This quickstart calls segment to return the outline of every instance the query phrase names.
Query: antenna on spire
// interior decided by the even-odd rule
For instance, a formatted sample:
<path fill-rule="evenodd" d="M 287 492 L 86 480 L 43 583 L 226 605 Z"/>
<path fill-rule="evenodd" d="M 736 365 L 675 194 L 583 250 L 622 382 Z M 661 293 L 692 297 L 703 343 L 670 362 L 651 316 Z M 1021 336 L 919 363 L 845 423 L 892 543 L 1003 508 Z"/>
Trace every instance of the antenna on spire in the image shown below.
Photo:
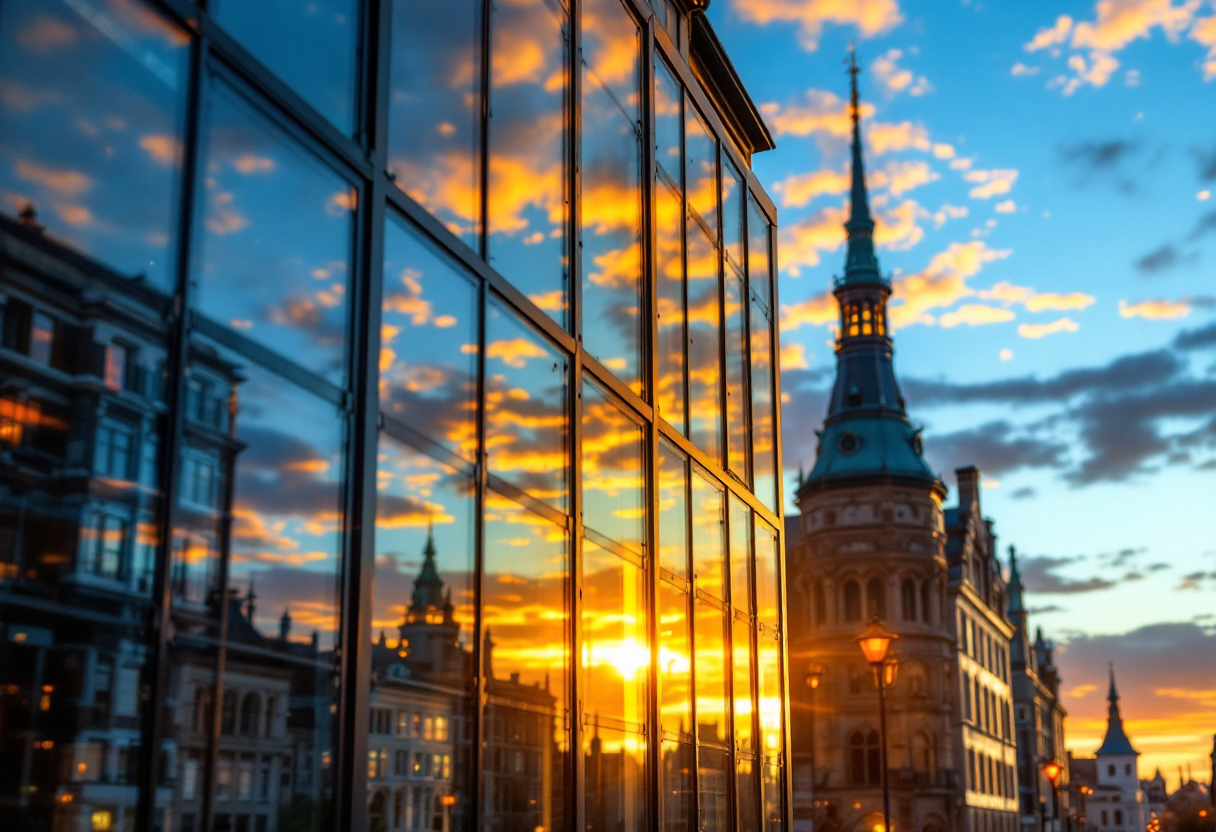
<path fill-rule="evenodd" d="M 860 117 L 859 106 L 860 108 L 857 78 L 861 70 L 856 58 L 856 51 L 855 44 L 850 44 L 848 51 L 848 58 L 846 59 L 847 71 L 851 77 L 851 99 L 850 97 L 852 119 L 855 126 L 859 123 Z"/>

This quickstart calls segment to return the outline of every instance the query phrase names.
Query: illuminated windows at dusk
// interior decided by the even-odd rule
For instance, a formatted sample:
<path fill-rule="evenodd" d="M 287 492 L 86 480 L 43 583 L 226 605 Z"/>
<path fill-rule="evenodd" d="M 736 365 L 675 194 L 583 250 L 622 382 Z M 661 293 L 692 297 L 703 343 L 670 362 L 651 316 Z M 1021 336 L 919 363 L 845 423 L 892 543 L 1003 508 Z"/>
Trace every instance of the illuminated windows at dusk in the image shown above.
<path fill-rule="evenodd" d="M 748 167 L 772 142 L 704 20 L 682 17 L 675 3 L 614 0 L 423 0 L 181 3 L 156 0 L 18 0 L 0 5 L 0 357 L 7 381 L 0 401 L 0 747 L 21 751 L 0 772 L 0 806 L 23 829 L 80 828 L 175 832 L 284 832 L 332 830 L 785 830 L 789 798 L 774 367 L 773 207 Z"/>

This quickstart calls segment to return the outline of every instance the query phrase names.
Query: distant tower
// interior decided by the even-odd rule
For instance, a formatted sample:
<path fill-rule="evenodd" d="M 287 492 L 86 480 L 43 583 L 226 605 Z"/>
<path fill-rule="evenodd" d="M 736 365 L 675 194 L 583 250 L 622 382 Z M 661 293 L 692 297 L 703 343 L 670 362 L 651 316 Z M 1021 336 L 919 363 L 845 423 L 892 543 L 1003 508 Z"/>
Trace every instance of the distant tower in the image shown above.
<path fill-rule="evenodd" d="M 1125 732 L 1119 706 L 1120 697 L 1117 691 L 1113 666 L 1110 669 L 1110 681 L 1108 695 L 1108 725 L 1103 742 L 1096 754 L 1098 761 L 1098 784 L 1116 786 L 1133 793 L 1139 789 L 1138 760 L 1139 752 L 1135 750 Z"/>

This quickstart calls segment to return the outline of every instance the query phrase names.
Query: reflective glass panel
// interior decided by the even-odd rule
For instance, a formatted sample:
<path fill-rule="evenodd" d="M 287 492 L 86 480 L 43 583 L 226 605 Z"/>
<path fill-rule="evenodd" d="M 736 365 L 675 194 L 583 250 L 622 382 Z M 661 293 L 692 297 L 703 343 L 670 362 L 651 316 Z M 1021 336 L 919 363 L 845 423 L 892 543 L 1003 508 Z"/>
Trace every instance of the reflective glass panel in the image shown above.
<path fill-rule="evenodd" d="M 86 829 L 102 803 L 114 824 L 133 825 L 143 764 L 143 693 L 153 681 L 145 668 L 151 645 L 147 627 L 154 591 L 155 557 L 163 542 L 157 515 L 164 505 L 158 455 L 164 429 L 164 388 L 160 369 L 167 355 L 169 299 L 148 281 L 122 272 L 121 252 L 102 238 L 80 237 L 70 243 L 27 220 L 12 219 L 17 204 L 0 206 L 0 379 L 0 706 L 0 828 L 19 830 Z M 37 134 L 55 121 L 58 104 L 47 99 L 41 128 L 11 113 L 14 89 L 61 95 L 64 107 L 90 89 L 99 94 L 114 78 L 107 66 L 129 72 L 130 98 L 94 102 L 134 116 L 118 103 L 142 101 L 135 64 L 68 7 L 43 3 L 44 14 L 33 14 L 26 4 L 5 4 L 0 11 L 0 133 L 6 154 L 13 128 L 26 123 L 40 155 L 0 156 L 0 169 L 8 176 L 8 161 L 46 164 L 77 142 L 69 134 Z M 144 197 L 133 192 L 106 218 L 116 239 L 137 236 L 147 228 L 131 221 L 130 211 Z M 55 86 L 96 65 L 96 77 L 78 79 L 80 89 Z M 63 77 L 52 85 L 47 56 L 55 55 Z M 167 202 L 152 207 L 170 222 L 174 214 Z M 90 164 L 102 157 L 81 150 L 77 163 Z M 127 14 L 110 20 L 115 28 L 136 22 Z M 96 113 L 79 101 L 82 122 Z M 159 24 L 152 18 L 144 35 L 154 35 Z M 127 154 L 114 134 L 116 155 Z M 96 238 L 98 251 L 81 253 Z"/>
<path fill-rule="evenodd" d="M 567 501 L 568 442 L 567 433 L 567 359 L 556 348 L 495 300 L 489 305 L 486 329 L 486 450 L 490 471 L 535 498 L 564 511 Z"/>
<path fill-rule="evenodd" d="M 492 3 L 491 88 L 492 106 L 489 119 L 488 262 L 559 323 L 566 324 L 568 280 L 566 241 L 567 202 L 566 154 L 567 48 L 567 13 L 557 0 L 510 0 Z"/>
<path fill-rule="evenodd" d="M 660 711 L 661 729 L 666 735 L 692 739 L 692 701 L 691 678 L 689 595 L 687 588 L 663 579 L 659 586 L 658 609 L 659 639 L 659 669 L 661 685 Z"/>
<path fill-rule="evenodd" d="M 342 552 L 344 417 L 339 409 L 230 351 L 198 339 L 191 344 L 185 455 L 199 460 L 196 466 L 183 465 L 183 484 L 171 566 L 171 588 L 174 621 L 168 699 L 179 710 L 172 722 L 181 767 L 174 791 L 172 815 L 183 829 L 209 815 L 217 828 L 235 814 L 277 816 L 280 823 L 299 829 L 324 829 L 332 810 L 338 667 L 339 590 Z M 223 646 L 223 690 L 215 689 L 216 646 Z M 213 746 L 211 730 L 218 720 L 218 745 Z M 202 484 L 210 477 L 217 483 L 210 492 Z M 198 783 L 213 783 L 213 797 Z M 216 761 L 214 771 L 207 766 L 210 753 Z M 215 467 L 205 475 L 207 460 Z"/>
<path fill-rule="evenodd" d="M 692 832 L 697 829 L 695 795 L 693 783 L 694 757 L 694 747 L 690 744 L 665 740 L 662 744 L 661 758 L 662 772 L 662 828 L 664 832 Z"/>
<path fill-rule="evenodd" d="M 778 589 L 779 565 L 776 536 L 771 528 L 764 523 L 758 522 L 756 526 L 755 548 L 756 552 L 756 588 L 757 616 L 760 621 L 773 628 L 779 628 L 781 624 L 780 618 Z"/>
<path fill-rule="evenodd" d="M 751 592 L 752 581 L 751 572 L 752 567 L 751 548 L 751 509 L 738 497 L 732 492 L 729 496 L 730 524 L 729 532 L 730 542 L 731 589 L 731 602 L 733 607 L 746 615 L 752 613 Z"/>
<path fill-rule="evenodd" d="M 623 723 L 633 732 L 646 725 L 645 708 L 650 651 L 646 632 L 645 573 L 640 565 L 629 561 L 585 538 L 583 544 L 582 582 L 583 672 L 584 693 L 583 698 L 584 719 L 588 724 L 618 726 Z"/>
<path fill-rule="evenodd" d="M 393 21 L 389 115 L 388 168 L 397 185 L 472 248 L 479 249 L 481 192 L 480 151 L 482 102 L 481 65 L 482 0 L 393 0 Z"/>
<path fill-rule="evenodd" d="M 655 254 L 657 289 L 657 387 L 655 399 L 660 415 L 681 433 L 686 433 L 686 405 L 685 352 L 686 342 L 683 243 L 684 238 L 683 213 L 679 196 L 671 191 L 666 181 L 660 176 L 655 185 Z"/>
<path fill-rule="evenodd" d="M 633 17 L 619 0 L 584 0 L 581 4 L 582 42 L 582 62 L 594 76 L 598 84 L 610 90 L 612 95 L 626 112 L 637 112 L 639 96 L 639 29 Z"/>
<path fill-rule="evenodd" d="M 767 757 L 778 757 L 782 755 L 783 745 L 782 730 L 783 708 L 781 697 L 781 645 L 776 637 L 762 631 L 757 639 L 758 655 L 760 699 L 759 708 L 761 739 L 761 752 Z"/>
<path fill-rule="evenodd" d="M 722 239 L 726 262 L 742 275 L 745 269 L 743 255 L 743 236 L 744 230 L 743 203 L 745 190 L 742 184 L 742 178 L 732 162 L 727 159 L 724 152 L 721 174 L 723 225 Z"/>
<path fill-rule="evenodd" d="M 746 371 L 747 352 L 746 331 L 748 308 L 743 278 L 728 262 L 724 277 L 724 302 L 726 369 L 726 411 L 728 466 L 745 484 L 749 481 L 748 448 L 748 393 Z"/>
<path fill-rule="evenodd" d="M 723 492 L 720 487 L 710 481 L 705 473 L 698 468 L 693 470 L 692 487 L 693 564 L 696 588 L 720 600 L 726 599 L 725 509 Z"/>
<path fill-rule="evenodd" d="M 751 639 L 752 627 L 750 622 L 744 614 L 736 611 L 732 618 L 733 700 L 734 714 L 734 744 L 737 751 L 748 754 L 754 754 L 755 750 L 753 721 L 755 714 L 752 705 L 752 650 Z"/>
<path fill-rule="evenodd" d="M 465 271 L 403 222 L 389 221 L 386 237 L 379 365 L 380 407 L 388 416 L 471 461 L 476 459 L 477 443 L 475 418 L 477 389 L 478 291 Z"/>
<path fill-rule="evenodd" d="M 728 696 L 729 668 L 727 652 L 727 614 L 712 601 L 699 596 L 694 604 L 695 634 L 695 678 L 697 735 L 700 742 L 710 742 L 724 747 L 729 743 L 730 729 L 728 725 Z"/>
<path fill-rule="evenodd" d="M 754 830 L 759 828 L 759 789 L 757 763 L 754 758 L 741 756 L 737 760 L 737 771 L 736 794 L 738 821 L 738 830 Z"/>
<path fill-rule="evenodd" d="M 688 226 L 687 272 L 688 288 L 688 358 L 690 438 L 713 460 L 722 460 L 722 411 L 721 322 L 720 283 L 717 251 L 700 225 L 690 220 Z"/>
<path fill-rule="evenodd" d="M 471 729 L 475 704 L 469 693 L 473 675 L 472 654 L 475 637 L 473 581 L 474 533 L 474 482 L 470 471 L 457 471 L 381 432 L 378 452 L 375 571 L 373 584 L 371 720 L 369 747 L 375 756 L 369 760 L 369 807 L 373 828 L 382 816 L 390 829 L 394 798 L 417 780 L 411 764 L 414 753 L 430 754 L 436 789 L 456 799 L 450 810 L 452 828 L 466 828 L 472 821 L 473 751 Z M 416 736 L 414 722 L 421 723 L 423 736 Z M 379 749 L 388 752 L 382 762 Z M 433 766 L 437 754 L 442 763 Z"/>
<path fill-rule="evenodd" d="M 726 751 L 702 747 L 699 751 L 699 789 L 699 816 L 701 832 L 727 832 L 733 828 L 730 806 L 730 789 L 731 769 L 729 755 Z"/>
<path fill-rule="evenodd" d="M 763 787 L 763 832 L 779 832 L 783 829 L 782 816 L 782 795 L 783 791 L 782 780 L 783 767 L 765 763 L 762 767 Z"/>
<path fill-rule="evenodd" d="M 186 90 L 189 38 L 141 2 L 98 4 L 8 0 L 0 6 L 0 212 L 12 217 L 31 206 L 30 222 L 44 226 L 47 236 L 86 254 L 124 275 L 143 275 L 162 292 L 174 288 L 174 243 L 177 215 L 172 202 L 181 165 L 181 115 Z"/>
<path fill-rule="evenodd" d="M 752 386 L 751 421 L 752 460 L 754 471 L 754 494 L 773 511 L 777 511 L 777 479 L 774 434 L 773 352 L 772 347 L 771 316 L 753 293 L 751 304 L 750 337 L 751 380 Z"/>
<path fill-rule="evenodd" d="M 655 84 L 655 159 L 677 189 L 683 186 L 682 142 L 682 89 L 663 60 L 658 58 L 654 61 Z"/>
<path fill-rule="evenodd" d="M 749 191 L 747 200 L 748 206 L 748 274 L 752 291 L 757 293 L 767 308 L 772 309 L 772 293 L 770 279 L 770 244 L 769 224 L 754 197 Z"/>
<path fill-rule="evenodd" d="M 717 174 L 718 168 L 716 141 L 690 101 L 686 101 L 685 114 L 685 183 L 688 205 L 708 227 L 713 237 L 717 238 L 718 228 L 717 206 L 718 194 Z"/>
<path fill-rule="evenodd" d="M 597 385 L 587 380 L 583 386 L 581 450 L 584 524 L 588 527 L 639 554 L 645 551 L 645 513 L 643 469 L 644 434 L 642 426 L 631 418 Z"/>
<path fill-rule="evenodd" d="M 586 832 L 641 832 L 647 828 L 646 765 L 645 739 L 640 734 L 609 728 L 588 726 L 584 743 L 585 825 Z"/>
<path fill-rule="evenodd" d="M 354 124 L 354 81 L 356 73 L 356 49 L 359 20 L 358 0 L 312 0 L 302 3 L 292 0 L 213 0 L 211 8 L 221 24 L 274 73 L 279 75 L 307 101 L 346 133 L 352 132 Z"/>
<path fill-rule="evenodd" d="M 636 131 L 636 106 L 626 112 L 590 72 L 585 70 L 582 107 L 582 193 L 583 330 L 586 347 L 601 363 L 640 393 L 641 306 L 641 195 L 639 141 Z"/>
<path fill-rule="evenodd" d="M 490 490 L 486 498 L 483 608 L 483 660 L 487 695 L 484 716 L 484 823 L 486 829 L 567 829 L 568 798 L 563 787 L 570 750 L 567 683 L 570 664 L 569 589 L 567 538 L 563 528 Z"/>
<path fill-rule="evenodd" d="M 659 464 L 659 557 L 660 567 L 684 579 L 688 579 L 688 533 L 687 528 L 688 496 L 688 463 L 683 454 L 664 441 L 660 443 Z"/>
<path fill-rule="evenodd" d="M 227 86 L 215 84 L 211 102 L 201 211 L 203 228 L 200 263 L 195 278 L 200 312 L 341 385 L 345 377 L 348 264 L 351 252 L 355 191 L 348 183 L 255 110 Z"/>

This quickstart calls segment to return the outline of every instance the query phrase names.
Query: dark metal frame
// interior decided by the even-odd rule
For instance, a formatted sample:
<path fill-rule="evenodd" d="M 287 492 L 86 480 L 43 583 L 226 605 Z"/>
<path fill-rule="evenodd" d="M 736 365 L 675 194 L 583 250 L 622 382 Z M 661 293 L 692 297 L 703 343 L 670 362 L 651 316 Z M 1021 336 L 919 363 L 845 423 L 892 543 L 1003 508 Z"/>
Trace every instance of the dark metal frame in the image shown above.
<path fill-rule="evenodd" d="M 479 343 L 485 347 L 487 306 L 492 294 L 568 356 L 569 471 L 570 507 L 566 523 L 570 574 L 569 765 L 566 777 L 572 797 L 562 824 L 583 827 L 582 726 L 577 660 L 580 644 L 582 505 L 581 487 L 581 392 L 584 373 L 606 390 L 644 426 L 644 478 L 651 492 L 657 486 L 660 439 L 665 439 L 685 455 L 689 490 L 695 463 L 724 488 L 724 510 L 729 516 L 729 493 L 752 510 L 753 522 L 748 532 L 754 565 L 756 522 L 765 521 L 775 532 L 779 554 L 785 550 L 782 514 L 779 352 L 775 320 L 771 322 L 774 440 L 778 511 L 771 510 L 728 470 L 728 457 L 712 460 L 657 414 L 651 403 L 657 383 L 653 121 L 654 58 L 662 57 L 718 141 L 718 170 L 728 158 L 769 222 L 771 307 L 777 310 L 775 209 L 687 60 L 688 19 L 681 26 L 682 51 L 658 22 L 645 0 L 622 0 L 639 29 L 641 136 L 640 181 L 644 238 L 643 396 L 639 396 L 584 350 L 581 330 L 580 169 L 581 18 L 579 0 L 562 0 L 567 7 L 566 183 L 570 208 L 566 219 L 568 330 L 552 319 L 486 262 L 491 25 L 490 3 L 483 3 L 480 176 L 483 196 L 476 252 L 390 181 L 386 160 L 393 0 L 363 0 L 358 32 L 354 134 L 345 135 L 211 19 L 207 0 L 146 0 L 192 37 L 183 127 L 184 147 L 178 202 L 175 302 L 170 312 L 168 412 L 160 454 L 162 543 L 155 567 L 149 638 L 153 640 L 142 697 L 144 745 L 136 826 L 143 831 L 155 828 L 157 788 L 163 777 L 159 751 L 169 731 L 167 634 L 171 631 L 170 567 L 177 510 L 190 336 L 196 332 L 221 342 L 338 405 L 345 415 L 347 439 L 343 502 L 347 521 L 340 576 L 341 616 L 339 722 L 344 727 L 335 750 L 334 830 L 367 828 L 368 693 L 371 639 L 367 615 L 372 593 L 377 441 L 385 422 L 379 411 L 377 351 L 384 242 L 390 212 L 439 245 L 479 282 Z M 355 186 L 359 196 L 353 227 L 347 384 L 341 391 L 190 312 L 207 87 L 215 75 Z M 660 788 L 662 737 L 658 729 L 659 675 L 657 652 L 652 650 L 646 740 L 650 823 L 658 830 L 663 816 Z M 473 763 L 483 771 L 485 682 L 481 639 L 474 639 Z M 655 611 L 661 577 L 655 554 L 659 520 L 652 505 L 646 516 L 648 607 Z M 476 481 L 475 510 L 482 517 L 490 478 L 485 466 L 485 408 L 476 409 L 479 452 L 472 469 Z M 788 826 L 792 793 L 788 771 L 789 711 L 785 636 L 781 637 L 785 777 L 782 820 Z M 474 627 L 482 629 L 484 524 L 478 522 L 474 539 Z M 753 575 L 751 643 L 753 697 L 760 689 Z M 755 748 L 758 805 L 763 813 L 764 748 Z M 485 349 L 478 350 L 478 399 L 484 401 Z M 483 780 L 472 777 L 475 816 L 479 824 Z M 783 556 L 779 561 L 780 619 L 785 620 Z M 218 732 L 221 695 L 214 696 L 212 730 Z M 647 625 L 652 644 L 657 644 L 658 622 L 653 613 Z M 404 432 L 388 425 L 388 432 L 416 446 L 426 442 L 400 436 Z M 217 661 L 217 693 L 222 690 L 223 659 Z M 750 350 L 750 315 L 745 314 L 745 346 Z M 738 761 L 730 754 L 733 797 Z M 206 767 L 203 784 L 210 791 L 213 766 Z M 695 635 L 690 621 L 689 649 L 695 654 Z M 744 209 L 744 245 L 751 241 Z M 214 801 L 204 800 L 204 825 Z M 696 595 L 689 586 L 690 614 Z M 727 716 L 733 732 L 733 702 Z M 734 629 L 728 626 L 727 655 Z"/>

